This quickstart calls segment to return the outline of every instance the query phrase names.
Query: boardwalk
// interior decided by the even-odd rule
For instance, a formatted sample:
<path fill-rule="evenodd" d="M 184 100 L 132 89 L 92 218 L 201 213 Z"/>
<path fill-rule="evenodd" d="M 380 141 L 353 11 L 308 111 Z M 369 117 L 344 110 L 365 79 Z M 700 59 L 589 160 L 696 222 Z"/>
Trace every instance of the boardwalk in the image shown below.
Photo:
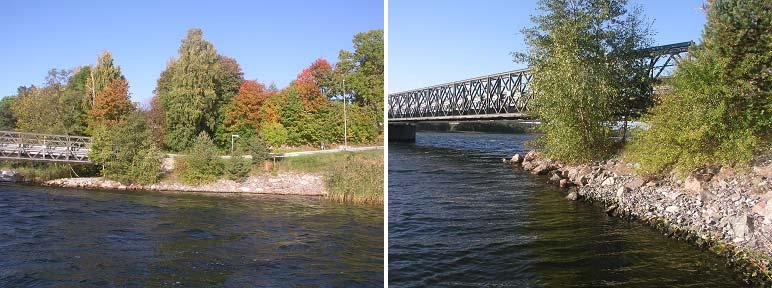
<path fill-rule="evenodd" d="M 88 156 L 91 141 L 90 137 L 31 133 L 8 131 L 0 131 L 0 160 L 13 160 L 72 163 L 90 163 Z"/>

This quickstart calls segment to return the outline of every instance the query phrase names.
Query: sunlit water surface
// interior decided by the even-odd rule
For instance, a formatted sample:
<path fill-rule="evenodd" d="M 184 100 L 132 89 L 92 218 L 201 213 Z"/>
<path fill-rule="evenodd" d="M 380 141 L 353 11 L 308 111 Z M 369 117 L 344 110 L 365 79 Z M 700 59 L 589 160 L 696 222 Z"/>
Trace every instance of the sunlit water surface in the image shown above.
<path fill-rule="evenodd" d="M 239 287 L 310 286 L 314 287 L 383 286 L 383 209 L 336 204 L 319 198 L 284 197 L 231 197 L 133 192 L 71 190 L 3 184 L 0 188 L 0 287 Z"/>

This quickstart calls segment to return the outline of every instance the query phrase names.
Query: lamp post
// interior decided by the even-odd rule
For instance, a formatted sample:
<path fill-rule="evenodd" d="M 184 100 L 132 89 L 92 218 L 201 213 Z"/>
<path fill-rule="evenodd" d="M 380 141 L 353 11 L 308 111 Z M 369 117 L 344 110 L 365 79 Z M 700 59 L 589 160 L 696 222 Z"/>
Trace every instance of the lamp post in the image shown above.
<path fill-rule="evenodd" d="M 348 147 L 347 142 L 347 121 L 346 98 L 345 83 L 345 79 L 343 79 L 342 82 L 343 89 L 342 90 L 343 103 L 344 117 L 344 151 L 346 151 Z"/>
<path fill-rule="evenodd" d="M 234 146 L 234 138 L 239 138 L 241 137 L 237 134 L 232 134 L 231 137 L 231 156 L 233 156 Z"/>

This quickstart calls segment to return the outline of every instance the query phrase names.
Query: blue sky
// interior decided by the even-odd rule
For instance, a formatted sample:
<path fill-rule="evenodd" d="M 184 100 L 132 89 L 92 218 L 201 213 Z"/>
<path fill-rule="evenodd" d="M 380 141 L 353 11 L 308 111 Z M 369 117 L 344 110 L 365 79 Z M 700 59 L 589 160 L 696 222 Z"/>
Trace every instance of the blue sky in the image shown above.
<path fill-rule="evenodd" d="M 383 2 L 379 0 L 292 1 L 3 1 L 0 5 L 0 73 L 0 96 L 15 95 L 17 86 L 42 83 L 49 68 L 70 68 L 94 63 L 102 50 L 109 50 L 129 81 L 133 101 L 146 103 L 151 96 L 159 75 L 169 59 L 176 57 L 180 42 L 190 27 L 203 28 L 205 38 L 212 42 L 220 54 L 235 58 L 240 64 L 247 79 L 256 79 L 267 84 L 273 82 L 279 87 L 284 87 L 304 68 L 320 57 L 336 62 L 339 49 L 353 50 L 351 39 L 356 33 L 374 29 L 383 29 Z"/>
<path fill-rule="evenodd" d="M 420 1 L 402 0 L 389 0 L 388 92 L 392 93 L 526 67 L 524 63 L 513 63 L 510 52 L 526 50 L 520 29 L 531 25 L 529 16 L 536 13 L 536 1 L 491 0 L 471 1 L 425 0 Z M 698 41 L 705 21 L 705 14 L 700 10 L 702 0 L 662 0 L 642 1 L 630 1 L 640 5 L 649 21 L 653 21 L 654 40 L 657 45 L 688 41 Z"/>

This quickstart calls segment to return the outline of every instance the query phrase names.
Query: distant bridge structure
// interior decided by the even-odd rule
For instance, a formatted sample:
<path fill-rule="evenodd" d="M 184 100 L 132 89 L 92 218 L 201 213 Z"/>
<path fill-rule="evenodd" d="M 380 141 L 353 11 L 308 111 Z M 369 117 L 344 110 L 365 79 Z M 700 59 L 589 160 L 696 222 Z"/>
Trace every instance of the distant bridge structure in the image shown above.
<path fill-rule="evenodd" d="M 535 96 L 530 92 L 530 84 L 534 76 L 529 69 L 521 69 L 422 88 L 390 94 L 388 98 L 388 123 L 448 120 L 453 121 L 497 119 L 520 119 L 529 118 L 529 105 Z M 689 47 L 693 42 L 683 42 L 666 45 L 650 47 L 641 50 L 641 60 L 648 64 L 650 77 L 657 78 L 668 76 L 681 59 L 685 58 Z"/>
<path fill-rule="evenodd" d="M 91 163 L 88 156 L 91 143 L 91 137 L 32 133 L 9 131 L 0 131 L 0 160 L 32 161 L 51 162 L 78 163 Z"/>

